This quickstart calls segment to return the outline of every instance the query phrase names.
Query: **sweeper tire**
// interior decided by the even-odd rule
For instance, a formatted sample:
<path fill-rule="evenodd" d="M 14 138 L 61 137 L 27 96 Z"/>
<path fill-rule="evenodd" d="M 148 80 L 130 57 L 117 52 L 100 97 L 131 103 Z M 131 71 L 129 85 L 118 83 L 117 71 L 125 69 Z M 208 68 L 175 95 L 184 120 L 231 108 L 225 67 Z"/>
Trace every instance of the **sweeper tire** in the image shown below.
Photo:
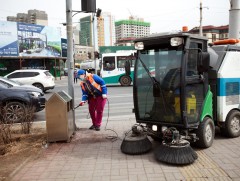
<path fill-rule="evenodd" d="M 164 143 L 158 146 L 154 152 L 155 157 L 158 161 L 175 165 L 185 165 L 193 163 L 198 157 L 197 153 L 191 147 L 189 142 L 185 140 L 181 140 L 179 143 L 173 144 L 168 144 Z"/>
<path fill-rule="evenodd" d="M 231 111 L 228 115 L 226 119 L 225 126 L 225 128 L 221 128 L 221 133 L 222 131 L 224 135 L 230 138 L 239 137 L 240 135 L 240 112 L 236 110 L 232 110 L 234 111 Z"/>
<path fill-rule="evenodd" d="M 215 127 L 214 123 L 212 119 L 208 117 L 205 117 L 203 121 L 200 124 L 197 130 L 196 131 L 196 135 L 199 139 L 194 143 L 193 144 L 194 146 L 202 148 L 207 148 L 211 146 L 213 142 L 215 135 Z"/>
<path fill-rule="evenodd" d="M 147 135 L 143 134 L 139 135 L 129 134 L 128 133 L 122 142 L 121 147 L 121 151 L 126 154 L 134 155 L 138 155 L 141 154 L 146 153 L 152 149 L 152 144 L 148 138 Z"/>

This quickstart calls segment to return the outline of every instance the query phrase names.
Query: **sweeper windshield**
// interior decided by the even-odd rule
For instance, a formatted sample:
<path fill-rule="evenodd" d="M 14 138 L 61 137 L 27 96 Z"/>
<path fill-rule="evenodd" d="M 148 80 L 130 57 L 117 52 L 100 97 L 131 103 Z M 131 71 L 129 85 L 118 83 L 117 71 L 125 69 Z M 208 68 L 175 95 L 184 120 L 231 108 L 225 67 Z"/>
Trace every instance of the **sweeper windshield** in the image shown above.
<path fill-rule="evenodd" d="M 184 44 L 182 43 L 176 46 L 170 43 L 169 38 L 167 39 L 154 40 L 144 42 L 144 46 L 140 47 L 141 50 L 138 50 L 134 73 L 134 101 L 135 113 L 137 121 L 138 122 L 154 124 L 166 124 L 185 126 L 189 123 L 195 123 L 197 122 L 203 98 L 203 94 L 201 93 L 203 89 L 202 85 L 194 84 L 185 87 L 181 86 L 181 78 L 183 70 L 184 58 Z M 193 62 L 188 61 L 187 65 L 188 71 L 183 72 L 186 77 L 182 79 L 193 79 L 200 76 L 197 74 L 196 61 L 198 59 L 192 58 Z M 184 107 L 186 115 L 184 116 L 187 123 L 184 123 L 181 106 L 181 98 L 183 98 L 182 104 Z M 197 52 L 192 51 L 187 56 L 197 57 Z M 200 104 L 197 105 L 196 95 L 198 95 Z M 184 89 L 184 95 L 182 94 Z"/>

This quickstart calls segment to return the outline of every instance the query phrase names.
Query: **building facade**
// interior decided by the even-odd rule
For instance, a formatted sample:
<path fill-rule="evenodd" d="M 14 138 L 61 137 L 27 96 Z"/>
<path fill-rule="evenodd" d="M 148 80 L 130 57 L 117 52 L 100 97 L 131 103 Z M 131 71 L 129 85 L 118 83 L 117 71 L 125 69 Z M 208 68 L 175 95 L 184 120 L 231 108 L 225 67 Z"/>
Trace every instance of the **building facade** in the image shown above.
<path fill-rule="evenodd" d="M 211 25 L 207 26 L 203 26 L 202 28 L 203 36 L 207 37 L 209 41 L 207 42 L 211 43 L 215 41 L 227 39 L 228 37 L 228 31 L 229 27 L 228 25 L 220 26 L 216 26 Z M 190 32 L 188 33 L 195 34 L 199 34 L 199 27 L 195 27 L 187 32 Z"/>
<path fill-rule="evenodd" d="M 117 21 L 115 22 L 116 36 L 116 45 L 120 45 L 125 46 L 125 45 L 130 46 L 128 45 L 133 45 L 133 40 L 140 37 L 144 37 L 150 35 L 150 23 L 148 22 L 143 22 L 145 21 L 141 18 L 131 16 L 130 15 L 129 20 L 123 20 Z"/>
<path fill-rule="evenodd" d="M 79 44 L 75 44 L 74 50 L 75 54 L 74 59 L 75 57 L 75 62 L 79 63 L 85 60 L 91 59 L 93 55 L 94 50 L 93 45 L 93 29 L 92 16 L 88 16 L 80 19 L 79 26 Z"/>
<path fill-rule="evenodd" d="M 74 47 L 74 57 L 75 63 L 80 63 L 84 61 L 89 59 L 93 59 L 93 47 L 86 46 L 76 45 Z"/>
<path fill-rule="evenodd" d="M 73 34 L 74 44 L 80 45 L 78 44 L 80 44 L 80 32 L 78 28 L 76 27 L 78 26 L 73 26 Z"/>
<path fill-rule="evenodd" d="M 93 39 L 93 32 L 92 34 L 93 30 L 92 23 L 91 19 L 92 21 L 92 16 L 86 16 L 88 17 L 81 18 L 80 21 L 80 32 L 79 41 L 80 45 L 87 46 L 92 46 L 93 44 L 92 45 Z"/>
<path fill-rule="evenodd" d="M 34 9 L 35 10 L 28 10 L 28 13 L 17 13 L 17 15 L 15 16 L 9 16 L 7 17 L 7 21 L 21 22 L 24 23 L 34 24 L 46 26 L 48 25 L 48 15 L 44 12 L 46 11 L 42 11 Z"/>
<path fill-rule="evenodd" d="M 111 15 L 111 13 L 106 12 L 102 12 L 100 17 L 98 17 L 97 23 L 98 41 L 98 47 L 103 46 L 114 46 L 116 41 L 115 34 L 115 17 Z"/>

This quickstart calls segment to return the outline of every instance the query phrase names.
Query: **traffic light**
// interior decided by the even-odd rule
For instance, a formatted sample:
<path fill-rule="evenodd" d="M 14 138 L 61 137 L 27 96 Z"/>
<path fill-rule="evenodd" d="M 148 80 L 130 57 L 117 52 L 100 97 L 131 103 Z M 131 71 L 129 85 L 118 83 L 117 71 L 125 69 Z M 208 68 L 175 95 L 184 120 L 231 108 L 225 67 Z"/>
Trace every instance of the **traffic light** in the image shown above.
<path fill-rule="evenodd" d="M 96 17 L 100 17 L 101 16 L 101 12 L 102 10 L 98 8 L 96 13 Z"/>
<path fill-rule="evenodd" d="M 94 55 L 95 59 L 99 59 L 99 54 L 96 50 L 94 53 Z"/>
<path fill-rule="evenodd" d="M 81 3 L 82 11 L 87 12 L 92 12 L 92 13 L 96 12 L 96 0 L 81 0 Z"/>
<path fill-rule="evenodd" d="M 88 58 L 91 59 L 91 52 L 88 52 Z"/>

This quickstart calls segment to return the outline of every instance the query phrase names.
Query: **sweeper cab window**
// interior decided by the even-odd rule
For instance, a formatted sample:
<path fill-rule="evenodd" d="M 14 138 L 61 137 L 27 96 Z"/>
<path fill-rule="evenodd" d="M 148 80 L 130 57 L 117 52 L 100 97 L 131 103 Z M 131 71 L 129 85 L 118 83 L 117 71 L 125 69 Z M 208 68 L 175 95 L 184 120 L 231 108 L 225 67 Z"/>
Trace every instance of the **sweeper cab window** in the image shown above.
<path fill-rule="evenodd" d="M 138 119 L 144 122 L 169 122 L 180 123 L 180 117 L 179 102 L 175 102 L 175 97 L 180 95 L 180 90 L 180 76 L 181 64 L 183 53 L 183 46 L 171 46 L 170 44 L 158 45 L 151 44 L 150 46 L 144 46 L 144 50 L 138 51 L 138 59 L 136 63 L 135 74 L 135 84 L 137 92 L 135 99 L 138 106 L 138 110 L 136 111 Z"/>

